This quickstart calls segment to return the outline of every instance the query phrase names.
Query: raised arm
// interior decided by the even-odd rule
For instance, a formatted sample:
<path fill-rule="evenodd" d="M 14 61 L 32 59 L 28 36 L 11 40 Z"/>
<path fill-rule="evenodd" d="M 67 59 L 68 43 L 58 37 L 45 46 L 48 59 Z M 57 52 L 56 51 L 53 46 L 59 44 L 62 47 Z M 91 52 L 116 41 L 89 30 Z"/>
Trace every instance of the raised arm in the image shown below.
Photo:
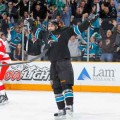
<path fill-rule="evenodd" d="M 88 29 L 88 28 L 91 24 L 92 23 L 95 21 L 96 21 L 96 19 L 100 16 L 98 14 L 94 15 L 95 14 L 91 14 L 88 18 L 88 19 L 83 22 L 82 24 L 74 26 L 74 32 L 78 35 L 87 29 Z"/>
<path fill-rule="evenodd" d="M 114 2 L 117 13 L 119 12 L 118 8 L 118 4 L 117 0 L 114 0 Z"/>

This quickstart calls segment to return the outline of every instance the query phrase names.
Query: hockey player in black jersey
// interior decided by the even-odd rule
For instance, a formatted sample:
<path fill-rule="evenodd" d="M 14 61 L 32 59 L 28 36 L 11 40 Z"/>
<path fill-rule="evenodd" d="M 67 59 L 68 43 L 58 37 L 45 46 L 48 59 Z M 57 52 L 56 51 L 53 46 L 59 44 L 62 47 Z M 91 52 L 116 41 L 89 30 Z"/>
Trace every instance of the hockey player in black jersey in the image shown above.
<path fill-rule="evenodd" d="M 51 62 L 50 71 L 50 79 L 51 83 L 55 96 L 55 98 L 59 112 L 54 114 L 55 118 L 59 118 L 63 119 L 66 117 L 66 113 L 68 113 L 71 115 L 73 112 L 73 103 L 74 98 L 72 86 L 74 85 L 74 75 L 72 66 L 70 58 L 70 53 L 68 47 L 68 41 L 72 35 L 76 35 L 80 34 L 89 27 L 92 22 L 96 20 L 98 16 L 96 15 L 88 17 L 88 19 L 80 25 L 72 27 L 59 27 L 59 25 L 58 21 L 54 20 L 50 21 L 48 24 L 48 31 L 43 31 L 42 34 L 42 38 L 44 42 L 45 42 L 48 49 L 48 53 L 47 53 L 49 61 Z"/>

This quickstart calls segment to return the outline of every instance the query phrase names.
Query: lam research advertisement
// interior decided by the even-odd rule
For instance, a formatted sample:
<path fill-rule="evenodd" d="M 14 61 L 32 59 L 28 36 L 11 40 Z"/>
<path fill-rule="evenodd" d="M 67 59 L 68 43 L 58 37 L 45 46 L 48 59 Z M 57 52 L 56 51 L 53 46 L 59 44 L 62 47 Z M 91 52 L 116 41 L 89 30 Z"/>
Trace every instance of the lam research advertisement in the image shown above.
<path fill-rule="evenodd" d="M 120 84 L 120 72 L 119 74 L 120 68 L 120 64 L 118 63 L 105 63 L 97 62 L 99 63 L 93 62 L 89 63 L 85 62 L 74 62 L 72 63 L 74 71 L 75 85 L 100 85 L 107 86 L 119 86 Z M 9 70 L 8 70 L 4 79 L 6 84 L 7 83 L 14 84 L 14 83 L 21 84 L 50 84 L 50 63 L 48 62 L 32 62 L 34 63 L 18 65 L 11 66 Z"/>

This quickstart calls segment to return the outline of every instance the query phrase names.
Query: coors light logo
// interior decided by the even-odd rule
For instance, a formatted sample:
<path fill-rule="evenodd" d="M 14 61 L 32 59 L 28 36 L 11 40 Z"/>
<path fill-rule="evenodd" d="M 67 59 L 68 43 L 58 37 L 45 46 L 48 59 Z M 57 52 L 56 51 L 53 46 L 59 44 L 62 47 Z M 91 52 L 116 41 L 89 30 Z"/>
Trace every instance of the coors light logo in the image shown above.
<path fill-rule="evenodd" d="M 49 80 L 49 76 L 50 72 L 49 73 L 49 68 L 47 67 L 46 66 L 41 68 L 35 65 L 29 66 L 31 65 L 25 64 L 23 65 L 17 65 L 11 66 L 11 67 L 7 72 L 4 79 L 7 81 L 10 80 L 14 81 L 15 80 L 19 81 L 20 80 L 28 80 L 43 81 L 47 81 Z"/>

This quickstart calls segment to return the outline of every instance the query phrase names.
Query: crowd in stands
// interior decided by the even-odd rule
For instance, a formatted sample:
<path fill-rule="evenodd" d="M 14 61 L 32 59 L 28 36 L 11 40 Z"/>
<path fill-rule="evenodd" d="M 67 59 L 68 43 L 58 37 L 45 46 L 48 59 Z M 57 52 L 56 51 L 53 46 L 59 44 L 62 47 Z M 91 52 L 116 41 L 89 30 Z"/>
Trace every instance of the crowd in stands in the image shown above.
<path fill-rule="evenodd" d="M 70 52 L 71 56 L 71 60 L 80 61 L 86 61 L 89 56 L 89 61 L 103 61 L 107 62 L 114 61 L 120 62 L 120 4 L 118 0 L 0 0 L 0 37 L 5 41 L 6 45 L 6 49 L 12 60 L 29 60 L 34 57 L 39 55 L 43 50 L 45 45 L 40 38 L 39 35 L 42 29 L 47 29 L 47 24 L 49 20 L 54 19 L 58 20 L 61 26 L 74 26 L 80 24 L 86 20 L 91 14 L 99 14 L 99 18 L 93 23 L 91 25 L 88 29 L 77 36 L 72 36 L 69 41 L 68 45 Z M 47 55 L 41 59 L 43 60 L 47 60 Z M 24 59 L 22 58 L 24 55 Z"/>

